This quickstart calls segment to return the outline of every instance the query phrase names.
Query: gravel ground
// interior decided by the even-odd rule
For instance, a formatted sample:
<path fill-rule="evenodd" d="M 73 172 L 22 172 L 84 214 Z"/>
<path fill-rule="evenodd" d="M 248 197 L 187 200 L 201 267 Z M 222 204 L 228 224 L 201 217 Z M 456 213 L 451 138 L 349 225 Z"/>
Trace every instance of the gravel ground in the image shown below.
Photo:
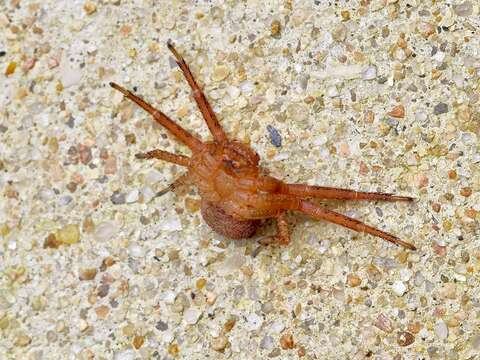
<path fill-rule="evenodd" d="M 0 4 L 0 359 L 363 359 L 478 359 L 480 351 L 480 15 L 477 1 L 366 0 L 336 1 L 162 1 L 144 0 L 62 1 L 4 0 Z M 419 247 L 416 252 L 406 251 L 381 240 L 291 213 L 292 244 L 263 250 L 254 258 L 258 239 L 275 231 L 269 223 L 250 241 L 232 241 L 212 232 L 200 217 L 197 190 L 186 187 L 157 198 L 155 194 L 183 172 L 181 168 L 167 163 L 135 160 L 134 153 L 154 148 L 189 154 L 143 112 L 107 85 L 111 80 L 133 89 L 203 139 L 209 135 L 189 90 L 165 45 L 172 39 L 198 77 L 230 137 L 250 142 L 272 175 L 285 180 L 415 196 L 415 203 L 329 203 L 332 208 L 395 234 Z"/>

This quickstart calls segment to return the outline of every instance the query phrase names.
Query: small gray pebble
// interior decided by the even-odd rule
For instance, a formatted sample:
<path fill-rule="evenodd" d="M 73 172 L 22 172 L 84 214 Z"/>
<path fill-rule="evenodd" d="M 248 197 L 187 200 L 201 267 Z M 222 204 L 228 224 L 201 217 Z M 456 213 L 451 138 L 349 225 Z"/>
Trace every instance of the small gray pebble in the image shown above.
<path fill-rule="evenodd" d="M 125 194 L 116 191 L 116 192 L 113 193 L 110 199 L 111 199 L 111 202 L 115 205 L 120 205 L 125 203 Z"/>
<path fill-rule="evenodd" d="M 264 336 L 260 342 L 260 348 L 268 350 L 272 350 L 274 347 L 274 339 L 270 336 Z"/>
<path fill-rule="evenodd" d="M 161 320 L 159 320 L 155 326 L 156 328 L 157 329 L 161 331 L 166 331 L 168 328 L 168 324 L 164 322 Z"/>
<path fill-rule="evenodd" d="M 441 102 L 436 105 L 435 106 L 433 111 L 434 115 L 438 115 L 443 114 L 448 112 L 448 105 L 444 103 Z"/>
<path fill-rule="evenodd" d="M 267 131 L 269 132 L 270 138 L 271 143 L 276 147 L 281 147 L 282 143 L 282 138 L 280 134 L 277 129 L 270 125 L 267 125 Z"/>

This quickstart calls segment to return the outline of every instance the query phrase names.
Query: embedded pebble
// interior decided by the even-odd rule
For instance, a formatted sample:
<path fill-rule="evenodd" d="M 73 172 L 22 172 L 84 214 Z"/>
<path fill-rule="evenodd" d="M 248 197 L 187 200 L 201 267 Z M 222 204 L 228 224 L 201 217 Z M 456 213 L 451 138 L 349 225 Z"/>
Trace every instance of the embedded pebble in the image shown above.
<path fill-rule="evenodd" d="M 263 323 L 263 318 L 260 316 L 254 313 L 252 313 L 247 316 L 247 322 L 246 326 L 249 331 L 254 331 L 260 329 Z"/>
<path fill-rule="evenodd" d="M 125 194 L 120 192 L 115 191 L 111 196 L 110 198 L 111 202 L 115 205 L 121 205 L 125 203 Z"/>
<path fill-rule="evenodd" d="M 394 293 L 398 296 L 403 296 L 405 293 L 407 289 L 406 285 L 401 281 L 395 281 L 392 286 L 392 289 Z"/>
<path fill-rule="evenodd" d="M 332 98 L 339 96 L 339 92 L 337 87 L 334 85 L 330 86 L 329 86 L 326 91 L 327 96 L 331 97 Z"/>
<path fill-rule="evenodd" d="M 128 250 L 130 255 L 137 258 L 143 258 L 145 253 L 145 252 L 142 246 L 141 246 L 137 244 L 133 243 L 129 246 Z"/>
<path fill-rule="evenodd" d="M 448 105 L 444 103 L 438 103 L 438 104 L 434 106 L 434 110 L 433 111 L 434 115 L 438 115 L 443 114 L 448 112 Z"/>
<path fill-rule="evenodd" d="M 441 340 L 445 340 L 448 336 L 448 328 L 446 324 L 443 320 L 440 320 L 436 322 L 435 327 L 435 335 Z"/>
<path fill-rule="evenodd" d="M 103 222 L 98 225 L 95 230 L 94 236 L 97 241 L 107 241 L 111 239 L 116 233 L 117 229 L 115 224 L 111 222 Z"/>
<path fill-rule="evenodd" d="M 68 88 L 72 86 L 77 85 L 81 80 L 83 76 L 81 69 L 70 67 L 69 65 L 65 65 L 60 67 L 60 79 L 61 83 L 64 88 Z"/>
<path fill-rule="evenodd" d="M 212 340 L 212 341 L 211 345 L 213 350 L 220 352 L 223 352 L 227 346 L 228 344 L 228 340 L 224 335 L 220 335 L 220 336 Z"/>
<path fill-rule="evenodd" d="M 202 316 L 202 311 L 196 308 L 192 308 L 194 307 L 187 309 L 184 313 L 184 319 L 186 323 L 192 325 L 197 323 L 200 318 L 201 314 Z"/>
<path fill-rule="evenodd" d="M 271 143 L 276 147 L 281 147 L 282 145 L 282 138 L 280 134 L 277 129 L 270 125 L 267 125 L 267 131 L 269 132 L 270 138 Z"/>
<path fill-rule="evenodd" d="M 473 6 L 471 1 L 465 1 L 453 7 L 455 14 L 459 16 L 466 17 L 472 15 L 473 11 Z"/>
<path fill-rule="evenodd" d="M 377 70 L 376 66 L 372 65 L 368 65 L 362 72 L 362 79 L 365 80 L 372 80 L 376 78 L 377 76 Z"/>
<path fill-rule="evenodd" d="M 125 202 L 128 203 L 132 203 L 136 202 L 139 198 L 139 191 L 138 189 L 134 189 L 128 193 L 125 197 Z"/>

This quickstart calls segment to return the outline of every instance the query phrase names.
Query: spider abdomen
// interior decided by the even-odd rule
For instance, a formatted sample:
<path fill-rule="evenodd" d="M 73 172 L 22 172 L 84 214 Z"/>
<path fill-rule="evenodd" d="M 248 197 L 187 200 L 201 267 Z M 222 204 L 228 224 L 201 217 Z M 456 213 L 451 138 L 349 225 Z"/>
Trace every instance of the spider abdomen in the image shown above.
<path fill-rule="evenodd" d="M 231 239 L 240 239 L 253 237 L 260 223 L 260 220 L 239 220 L 228 214 L 219 206 L 207 200 L 202 199 L 201 206 L 201 213 L 204 220 L 215 232 Z"/>

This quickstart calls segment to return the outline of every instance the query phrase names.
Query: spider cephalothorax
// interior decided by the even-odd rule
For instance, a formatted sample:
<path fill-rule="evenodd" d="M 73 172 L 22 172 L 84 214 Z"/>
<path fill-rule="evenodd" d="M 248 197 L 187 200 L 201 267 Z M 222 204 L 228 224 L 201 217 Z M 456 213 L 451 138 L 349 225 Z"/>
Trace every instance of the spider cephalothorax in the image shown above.
<path fill-rule="evenodd" d="M 195 184 L 202 199 L 201 206 L 202 216 L 207 224 L 216 232 L 233 239 L 246 238 L 254 235 L 261 219 L 276 218 L 278 230 L 276 235 L 262 242 L 286 244 L 290 241 L 285 211 L 300 211 L 314 218 L 324 220 L 341 225 L 356 231 L 371 234 L 413 250 L 415 246 L 403 241 L 392 235 L 309 201 L 308 198 L 349 200 L 413 201 L 411 197 L 399 196 L 384 193 L 358 192 L 353 190 L 297 184 L 288 184 L 267 175 L 259 166 L 259 155 L 247 145 L 237 141 L 229 140 L 214 113 L 205 96 L 193 77 L 188 66 L 172 44 L 168 45 L 193 92 L 193 96 L 213 136 L 213 142 L 202 142 L 165 115 L 131 92 L 114 83 L 109 84 L 151 114 L 155 120 L 167 129 L 180 141 L 190 148 L 193 156 L 176 155 L 159 149 L 135 155 L 139 159 L 159 159 L 187 167 L 188 171 L 168 187 L 168 191 L 187 182 Z"/>

